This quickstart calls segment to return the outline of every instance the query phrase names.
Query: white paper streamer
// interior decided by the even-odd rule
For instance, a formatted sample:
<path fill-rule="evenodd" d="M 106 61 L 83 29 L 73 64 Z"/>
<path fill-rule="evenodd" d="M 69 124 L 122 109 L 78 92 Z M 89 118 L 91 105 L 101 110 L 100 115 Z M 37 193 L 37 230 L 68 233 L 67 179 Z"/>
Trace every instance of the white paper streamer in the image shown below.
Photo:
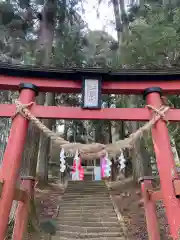
<path fill-rule="evenodd" d="M 63 148 L 62 147 L 60 154 L 60 172 L 64 172 L 66 168 L 65 159 L 65 154 L 63 153 L 65 153 Z"/>
<path fill-rule="evenodd" d="M 122 151 L 119 157 L 120 168 L 120 172 L 121 171 L 125 169 L 126 165 L 125 166 L 126 160 L 124 156 L 123 152 Z"/>
<path fill-rule="evenodd" d="M 105 174 L 106 177 L 110 177 L 111 175 L 111 167 L 112 163 L 109 159 L 108 157 L 108 153 L 106 151 L 105 162 L 106 160 Z"/>

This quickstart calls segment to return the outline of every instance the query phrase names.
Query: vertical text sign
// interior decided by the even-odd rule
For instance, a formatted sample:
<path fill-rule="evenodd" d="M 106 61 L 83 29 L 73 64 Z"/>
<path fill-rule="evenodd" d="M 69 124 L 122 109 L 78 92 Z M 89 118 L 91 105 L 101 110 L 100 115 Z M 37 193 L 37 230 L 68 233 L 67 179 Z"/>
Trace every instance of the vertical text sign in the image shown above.
<path fill-rule="evenodd" d="M 99 80 L 93 79 L 85 79 L 84 86 L 85 90 L 84 88 L 84 107 L 87 108 L 98 108 L 99 106 Z"/>

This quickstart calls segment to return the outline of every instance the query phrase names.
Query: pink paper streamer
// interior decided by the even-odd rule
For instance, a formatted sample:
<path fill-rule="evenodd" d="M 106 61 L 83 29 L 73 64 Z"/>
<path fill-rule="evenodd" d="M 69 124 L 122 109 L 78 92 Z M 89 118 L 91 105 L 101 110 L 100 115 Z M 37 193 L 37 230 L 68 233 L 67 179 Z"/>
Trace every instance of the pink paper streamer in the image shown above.
<path fill-rule="evenodd" d="M 105 157 L 103 157 L 100 159 L 101 169 L 101 176 L 102 178 L 105 177 L 105 173 L 106 163 Z"/>

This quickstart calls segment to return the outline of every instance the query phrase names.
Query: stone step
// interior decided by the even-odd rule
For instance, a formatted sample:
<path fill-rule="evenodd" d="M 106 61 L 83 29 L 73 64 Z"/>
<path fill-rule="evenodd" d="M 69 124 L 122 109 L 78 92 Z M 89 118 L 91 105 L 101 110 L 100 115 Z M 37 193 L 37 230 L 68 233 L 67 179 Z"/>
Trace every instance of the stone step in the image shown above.
<path fill-rule="evenodd" d="M 61 219 L 62 223 L 64 219 L 67 219 L 71 217 L 72 219 L 72 220 L 76 218 L 78 220 L 80 219 L 81 221 L 81 219 L 88 222 L 88 221 L 92 220 L 90 221 L 95 221 L 97 218 L 100 222 L 100 219 L 104 218 L 102 219 L 104 220 L 108 220 L 108 218 L 112 220 L 112 219 L 116 219 L 117 221 L 117 217 L 113 214 L 108 214 L 110 215 L 104 214 L 105 215 L 100 214 L 92 215 L 88 214 L 90 215 L 87 214 L 82 216 L 82 214 L 76 215 L 77 214 L 72 215 L 68 214 L 61 214 L 58 216 L 60 216 L 62 220 Z"/>
<path fill-rule="evenodd" d="M 104 192 L 106 193 L 95 193 L 93 194 L 92 192 L 86 193 L 85 193 L 82 191 L 80 192 L 74 193 L 70 192 L 68 193 L 66 192 L 64 196 L 65 198 L 65 196 L 76 197 L 82 196 L 83 197 L 90 197 L 93 196 L 91 197 L 101 198 L 107 196 L 105 197 L 109 197 L 109 193 Z"/>
<path fill-rule="evenodd" d="M 66 189 L 74 189 L 72 190 L 76 189 L 75 190 L 79 189 L 83 189 L 87 190 L 91 189 L 95 190 L 96 189 L 107 189 L 107 186 L 105 185 L 91 185 L 87 184 L 89 185 L 68 185 Z"/>
<path fill-rule="evenodd" d="M 96 192 L 97 190 L 101 191 L 106 190 L 107 192 L 107 187 L 105 186 L 98 186 L 100 187 L 92 186 L 87 186 L 89 187 L 85 186 L 67 186 L 66 190 L 69 191 L 67 190 L 72 190 L 73 192 L 73 190 L 77 191 L 80 190 L 78 191 L 84 190 L 82 191 L 87 191 L 87 192 L 91 190 Z"/>
<path fill-rule="evenodd" d="M 104 196 L 99 197 L 89 196 L 64 196 L 63 199 L 63 201 L 67 200 L 66 201 L 70 200 L 71 202 L 73 199 L 73 203 L 75 201 L 85 200 L 91 202 L 92 200 L 92 202 L 96 201 L 98 202 L 102 201 L 103 204 L 103 199 L 107 204 L 110 199 L 109 196 L 106 196 L 102 197 Z"/>
<path fill-rule="evenodd" d="M 106 213 L 102 214 L 102 213 L 93 214 L 83 213 L 84 214 L 80 213 L 73 213 L 75 214 L 67 213 L 61 213 L 63 212 L 59 213 L 59 216 L 64 219 L 65 218 L 66 218 L 70 217 L 80 219 L 78 218 L 83 219 L 91 219 L 102 218 L 104 219 L 105 217 L 110 218 L 115 218 L 117 219 L 116 215 L 113 213 Z"/>
<path fill-rule="evenodd" d="M 84 206 L 80 204 L 79 205 L 75 205 L 74 207 L 69 206 L 63 207 L 64 206 L 59 206 L 59 212 L 65 212 L 65 211 L 69 212 L 73 211 L 74 212 L 83 212 L 81 211 L 85 212 L 87 211 L 88 212 L 100 212 L 109 211 L 114 212 L 114 208 L 109 206 L 98 206 L 100 207 L 94 206 Z M 103 211 L 102 209 L 103 207 Z"/>
<path fill-rule="evenodd" d="M 71 208 L 70 210 L 70 207 L 61 207 L 60 205 L 59 212 L 74 212 L 72 213 L 79 212 L 79 213 L 86 212 L 90 213 L 97 212 L 95 213 L 100 212 L 114 212 L 114 209 L 109 207 L 110 206 L 106 207 L 103 207 L 103 210 L 99 208 L 95 207 L 88 207 L 82 206 L 78 206 L 73 209 Z"/>
<path fill-rule="evenodd" d="M 116 216 L 114 212 L 111 210 L 107 211 L 109 210 L 103 210 L 105 211 L 100 210 L 95 212 L 89 211 L 75 211 L 69 212 L 71 211 L 65 211 L 61 210 L 60 212 L 59 210 L 59 216 L 61 216 L 61 217 L 65 215 L 67 216 L 68 215 L 72 215 L 72 217 L 73 217 L 77 216 L 82 215 L 86 217 L 95 216 L 99 216 L 101 217 L 105 215 L 112 216 Z"/>
<path fill-rule="evenodd" d="M 114 221 L 102 221 L 104 222 L 91 221 L 85 222 L 87 221 L 78 221 L 74 222 L 70 219 L 71 220 L 66 220 L 64 219 L 63 221 L 59 220 L 57 220 L 57 224 L 69 225 L 73 225 L 74 223 L 74 226 L 87 227 L 100 227 L 102 226 L 107 228 L 110 227 L 120 227 L 120 224 L 116 221 L 118 220 Z"/>
<path fill-rule="evenodd" d="M 114 212 L 112 210 L 108 211 L 107 210 L 105 211 L 106 210 L 102 211 L 102 210 L 94 212 L 90 211 L 89 212 L 85 211 L 79 211 L 73 212 L 75 211 L 70 212 L 61 210 L 60 212 L 59 210 L 59 216 L 63 217 L 66 216 L 79 217 L 79 215 L 86 217 L 102 217 L 107 216 L 112 217 L 116 216 Z"/>
<path fill-rule="evenodd" d="M 109 196 L 109 193 L 107 192 L 97 192 L 97 193 L 92 191 L 88 192 L 84 192 L 82 189 L 82 191 L 78 191 L 75 193 L 71 192 L 73 191 L 69 192 L 66 192 L 66 195 L 71 196 L 78 196 L 76 197 L 81 196 L 87 197 L 88 196 L 92 196 L 96 195 L 96 197 Z"/>
<path fill-rule="evenodd" d="M 113 210 L 113 208 L 109 208 L 108 206 L 108 208 L 100 209 L 89 209 L 85 208 L 85 210 L 83 207 L 79 208 L 81 207 L 74 209 L 65 208 L 67 209 L 63 208 L 61 208 L 59 209 L 59 213 L 65 213 L 69 214 L 70 213 L 75 214 L 79 213 L 78 214 L 80 213 L 83 214 L 81 213 L 86 214 L 86 213 L 89 214 L 104 213 L 112 213 L 116 214 L 115 213 Z"/>
<path fill-rule="evenodd" d="M 73 190 L 71 191 L 76 190 L 76 191 L 79 190 L 90 191 L 90 190 L 94 191 L 99 190 L 100 191 L 106 189 L 107 191 L 107 186 L 87 186 L 89 187 L 85 186 L 67 186 L 66 190 Z"/>
<path fill-rule="evenodd" d="M 63 205 L 67 204 L 67 205 L 72 203 L 73 200 L 73 205 L 76 206 L 78 204 L 79 205 L 92 206 L 96 204 L 99 206 L 106 206 L 108 203 L 109 205 L 110 199 L 106 201 L 104 199 L 104 203 L 102 200 L 98 200 L 97 198 L 97 200 L 79 199 L 73 199 L 75 200 L 71 199 L 63 199 L 63 202 L 67 202 Z M 61 206 L 63 203 L 60 204 L 60 205 Z"/>
<path fill-rule="evenodd" d="M 122 237 L 123 235 L 124 234 L 119 231 L 115 232 L 104 232 L 92 233 L 94 232 L 88 233 L 82 233 L 78 232 L 62 231 L 57 230 L 56 233 L 56 235 L 58 235 L 62 237 L 73 238 L 86 239 L 97 237 L 105 237 L 109 239 L 109 237 Z"/>
<path fill-rule="evenodd" d="M 101 190 L 103 191 L 96 189 L 97 190 L 92 190 L 86 191 L 82 189 L 78 189 L 80 190 L 73 190 L 75 191 L 71 190 L 67 190 L 66 193 L 66 194 L 69 193 L 67 194 L 80 195 L 78 194 L 85 195 L 83 194 L 88 195 L 92 195 L 97 194 L 98 196 L 103 195 L 108 195 L 109 193 L 108 194 L 107 189 L 105 190 Z"/>
<path fill-rule="evenodd" d="M 68 194 L 67 192 L 67 194 L 62 197 L 64 198 L 68 198 L 66 197 L 71 198 L 69 197 L 74 198 L 94 198 L 92 199 L 99 198 L 97 199 L 109 198 L 109 194 L 99 194 L 99 195 L 95 193 L 93 194 L 94 193 L 89 194 L 85 194 L 81 193 L 82 194 L 75 194 L 77 195 L 73 194 Z"/>
<path fill-rule="evenodd" d="M 128 238 L 124 237 L 117 237 L 119 238 L 115 237 L 111 237 L 109 238 L 108 236 L 108 239 L 103 237 L 102 238 L 100 237 L 95 237 L 91 238 L 84 238 L 87 240 L 87 239 L 90 240 L 125 240 Z M 52 240 L 80 240 L 80 238 L 74 238 L 76 237 L 73 238 L 56 236 L 52 236 L 51 239 Z"/>
<path fill-rule="evenodd" d="M 92 186 L 87 186 L 89 187 L 85 186 L 76 186 L 78 187 L 74 186 L 67 186 L 66 190 L 68 191 L 69 190 L 81 191 L 81 190 L 89 192 L 91 190 L 96 192 L 98 190 L 102 192 L 104 190 L 108 191 L 107 190 L 107 187 L 105 186 L 98 186 L 100 187 Z"/>
<path fill-rule="evenodd" d="M 68 185 L 66 189 L 72 189 L 72 190 L 76 189 L 74 190 L 81 189 L 79 190 L 83 189 L 87 190 L 92 189 L 94 190 L 99 189 L 107 189 L 107 186 L 105 185 Z"/>
<path fill-rule="evenodd" d="M 109 197 L 109 193 L 107 192 L 98 192 L 98 193 L 90 191 L 91 192 L 87 192 L 79 191 L 80 192 L 77 191 L 76 193 L 70 192 L 66 192 L 64 196 L 77 196 L 75 197 L 81 196 L 86 197 L 91 196 L 102 197 L 106 196 Z"/>
<path fill-rule="evenodd" d="M 85 201 L 85 202 L 83 201 L 79 202 L 81 201 L 74 202 L 73 200 L 73 203 L 69 201 L 69 202 L 62 201 L 60 205 L 59 206 L 60 209 L 69 209 L 73 210 L 72 209 L 76 210 L 81 209 L 93 210 L 98 209 L 110 209 L 114 210 L 113 205 L 107 202 L 104 203 L 100 202 L 95 202 L 97 201 L 91 202 Z"/>
<path fill-rule="evenodd" d="M 103 199 L 105 197 L 109 197 L 109 193 L 95 194 L 92 193 L 86 194 L 82 192 L 80 193 L 75 194 L 69 193 L 70 194 L 66 193 L 67 194 L 63 196 L 66 197 L 81 197 L 85 198 L 89 197 L 98 198 L 102 198 Z"/>
<path fill-rule="evenodd" d="M 85 227 L 85 226 L 70 225 L 58 224 L 57 230 L 67 231 L 74 232 L 80 232 L 87 233 L 85 232 L 89 233 L 90 232 L 95 233 L 104 232 L 102 233 L 107 232 L 116 232 L 120 231 L 121 232 L 122 228 L 121 230 L 120 225 L 118 226 L 113 226 L 112 224 L 110 228 L 108 228 L 102 225 L 100 226 L 91 226 L 89 225 Z"/>
<path fill-rule="evenodd" d="M 108 236 L 108 239 L 103 237 L 102 238 L 100 237 L 95 237 L 91 238 L 88 238 L 88 240 L 126 240 L 126 238 L 124 237 L 117 237 L 119 238 L 115 237 L 111 237 L 109 238 Z M 70 238 L 57 236 L 53 236 L 52 235 L 51 240 L 81 240 L 78 238 Z"/>
<path fill-rule="evenodd" d="M 95 186 L 97 182 L 99 186 L 99 184 L 103 184 L 106 182 L 101 180 L 96 181 L 88 180 L 82 181 L 78 180 L 80 181 L 75 181 L 71 180 L 67 183 L 71 184 L 75 184 L 76 186 L 77 183 L 82 184 L 87 184 L 85 183 L 91 184 L 95 184 Z"/>
<path fill-rule="evenodd" d="M 89 185 L 90 186 L 84 185 L 73 185 L 75 186 L 68 185 L 66 189 L 67 190 L 71 189 L 72 190 L 87 190 L 87 191 L 91 190 L 96 191 L 97 190 L 101 190 L 99 191 L 106 189 L 107 191 L 107 186 L 105 185 L 99 185 L 101 186 L 95 185 L 97 186 Z"/>
<path fill-rule="evenodd" d="M 70 182 L 66 190 L 61 203 L 57 220 L 57 234 L 51 239 L 54 240 L 58 239 L 65 240 L 83 239 L 102 240 L 124 240 L 123 232 L 119 223 L 111 201 L 107 187 L 103 181 L 97 182 Z"/>
<path fill-rule="evenodd" d="M 71 185 L 73 186 L 69 185 L 68 185 L 66 189 L 70 189 L 75 190 L 79 189 L 82 190 L 83 189 L 88 191 L 88 190 L 92 189 L 93 191 L 97 189 L 101 189 L 99 190 L 103 189 L 107 189 L 107 186 L 105 185 L 98 185 L 100 186 L 96 185 L 95 186 L 91 185 Z"/>
<path fill-rule="evenodd" d="M 101 238 L 97 237 L 99 238 L 88 238 L 88 240 L 126 240 L 126 238 L 125 237 L 121 237 L 115 238 L 117 237 L 113 237 L 106 239 L 108 238 Z M 54 236 L 50 239 L 53 240 L 81 240 L 78 238 L 72 238 L 60 237 Z"/>
<path fill-rule="evenodd" d="M 73 208 L 82 207 L 82 206 L 86 208 L 89 208 L 94 207 L 99 208 L 100 206 L 103 207 L 108 207 L 112 208 L 112 203 L 109 201 L 106 203 L 101 202 L 100 204 L 100 201 L 98 205 L 96 202 L 89 203 L 89 205 L 82 203 L 84 202 L 79 203 L 78 201 L 78 206 L 76 202 L 74 204 L 74 201 L 68 202 L 62 201 L 59 206 L 62 207 L 67 208 L 65 207 L 70 208 L 70 207 Z"/>
<path fill-rule="evenodd" d="M 98 203 L 107 203 L 105 204 L 109 203 L 110 199 L 111 198 L 105 198 L 107 197 L 103 198 L 104 197 L 100 198 L 94 198 L 90 197 L 88 198 L 82 197 L 84 198 L 80 197 L 75 197 L 77 198 L 73 197 L 69 197 L 65 196 L 67 197 L 63 197 L 63 201 L 68 201 L 66 202 L 70 201 L 72 202 L 73 200 L 73 204 L 75 202 L 84 201 L 84 200 L 90 203 L 92 202 L 93 203 L 97 202 Z M 87 205 L 86 202 L 85 204 Z"/>
<path fill-rule="evenodd" d="M 103 187 L 99 188 L 94 188 L 96 187 L 89 188 L 87 189 L 82 187 L 78 188 L 76 188 L 76 189 L 72 187 L 73 188 L 67 187 L 66 190 L 66 192 L 74 192 L 74 193 L 83 191 L 84 192 L 89 193 L 91 191 L 97 193 L 103 193 L 103 191 L 108 192 L 108 189 L 105 187 L 101 188 Z"/>
<path fill-rule="evenodd" d="M 59 211 L 64 210 L 70 211 L 70 209 L 74 211 L 99 211 L 101 207 L 102 208 L 106 210 L 108 209 L 110 210 L 111 208 L 111 211 L 115 211 L 114 210 L 113 206 L 103 205 L 92 205 L 84 206 L 81 204 L 72 205 L 68 204 L 70 205 L 60 205 L 59 207 Z M 102 211 L 104 211 L 103 209 Z"/>
<path fill-rule="evenodd" d="M 79 198 L 88 198 L 88 197 L 103 199 L 105 196 L 105 198 L 109 198 L 109 193 L 99 194 L 99 195 L 95 193 L 93 194 L 94 193 L 88 194 L 79 193 L 77 194 L 67 193 L 62 197 L 64 198 L 69 197 L 70 198 L 71 197 L 76 198 L 74 197 Z"/>
<path fill-rule="evenodd" d="M 78 216 L 62 215 L 64 216 L 60 215 L 58 216 L 62 219 L 60 220 L 63 224 L 63 221 L 68 220 L 68 221 L 72 219 L 72 223 L 74 220 L 74 222 L 82 220 L 85 222 L 100 222 L 104 221 L 102 222 L 106 221 L 104 222 L 113 221 L 117 221 L 117 217 L 115 215 L 113 216 L 106 216 L 108 215 L 101 216 L 103 215 L 99 216 L 88 216 L 88 218 L 85 216 L 80 215 Z M 103 220 L 102 218 L 103 216 Z"/>
<path fill-rule="evenodd" d="M 101 187 L 100 189 L 96 188 L 89 189 L 87 190 L 82 188 L 80 189 L 72 189 L 74 188 L 71 189 L 67 188 L 66 191 L 66 193 L 75 193 L 73 194 L 83 193 L 83 192 L 87 194 L 91 193 L 91 192 L 99 194 L 99 195 L 104 193 L 108 193 L 108 192 L 107 188 L 102 189 Z"/>
<path fill-rule="evenodd" d="M 67 203 L 68 207 L 70 203 L 71 204 L 73 200 L 73 204 L 75 206 L 82 206 L 84 205 L 93 207 L 94 206 L 100 206 L 101 208 L 105 206 L 108 206 L 106 205 L 110 202 L 110 198 L 109 201 L 104 201 L 103 203 L 101 199 L 101 201 L 96 200 L 92 201 L 85 200 L 84 202 L 84 200 L 80 200 L 80 199 L 75 201 L 75 200 L 72 199 L 72 200 L 62 200 Z M 60 206 L 64 205 L 66 204 L 60 204 Z"/>
<path fill-rule="evenodd" d="M 68 200 L 71 201 L 73 200 L 73 202 L 76 201 L 81 201 L 79 200 L 85 201 L 83 200 L 90 202 L 95 202 L 95 201 L 103 203 L 104 200 L 107 204 L 109 200 L 110 202 L 110 200 L 109 196 L 102 196 L 98 197 L 88 196 L 65 196 L 61 199 L 64 201 L 66 200 L 67 202 Z"/>

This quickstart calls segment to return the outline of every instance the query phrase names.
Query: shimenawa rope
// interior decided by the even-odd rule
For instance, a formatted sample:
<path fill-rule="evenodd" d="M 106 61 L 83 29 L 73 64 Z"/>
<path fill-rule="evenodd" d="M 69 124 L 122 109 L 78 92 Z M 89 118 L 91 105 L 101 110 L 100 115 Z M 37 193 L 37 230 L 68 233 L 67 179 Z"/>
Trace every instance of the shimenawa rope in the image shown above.
<path fill-rule="evenodd" d="M 34 116 L 33 116 L 28 108 L 35 104 L 34 102 L 31 102 L 27 104 L 23 104 L 18 100 L 15 101 L 16 107 L 16 112 L 13 118 L 18 114 L 20 114 L 25 118 L 29 120 L 35 124 L 45 135 L 60 146 L 60 148 L 63 148 L 65 152 L 69 152 L 74 153 L 78 149 L 80 154 L 82 158 L 89 160 L 99 158 L 104 155 L 108 152 L 109 156 L 115 157 L 116 155 L 120 154 L 121 150 L 128 148 L 129 149 L 133 148 L 134 145 L 136 141 L 142 137 L 145 132 L 149 131 L 154 124 L 160 119 L 162 119 L 168 123 L 166 119 L 165 118 L 165 113 L 169 110 L 169 106 L 165 106 L 163 105 L 158 109 L 157 109 L 150 105 L 145 106 L 154 112 L 154 113 L 151 120 L 141 127 L 134 133 L 132 133 L 129 137 L 124 139 L 125 140 L 120 140 L 115 143 L 105 145 L 99 143 L 87 144 L 75 143 L 71 143 L 65 140 L 49 129 L 38 119 Z"/>

